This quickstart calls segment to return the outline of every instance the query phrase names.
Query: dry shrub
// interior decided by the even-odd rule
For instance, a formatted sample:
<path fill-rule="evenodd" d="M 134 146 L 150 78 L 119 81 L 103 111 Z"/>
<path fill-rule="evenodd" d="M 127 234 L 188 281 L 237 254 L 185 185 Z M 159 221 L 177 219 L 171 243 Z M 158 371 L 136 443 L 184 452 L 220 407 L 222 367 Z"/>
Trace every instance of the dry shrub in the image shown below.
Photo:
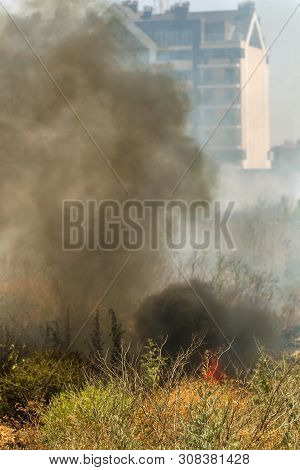
<path fill-rule="evenodd" d="M 81 392 L 69 392 L 56 397 L 45 412 L 41 429 L 43 438 L 42 445 L 47 448 L 90 449 L 288 449 L 299 449 L 300 385 L 300 368 L 298 362 L 284 359 L 275 360 L 263 353 L 252 376 L 242 380 L 225 378 L 219 382 L 198 371 L 196 375 L 186 376 L 183 366 L 188 355 L 182 354 L 181 359 L 171 367 L 163 362 L 155 364 L 155 356 L 160 360 L 160 349 L 153 345 L 148 352 L 148 359 L 143 357 L 142 368 L 133 370 L 124 358 L 118 374 L 115 370 L 106 374 L 105 380 L 88 386 Z M 149 376 L 156 379 L 149 382 Z"/>

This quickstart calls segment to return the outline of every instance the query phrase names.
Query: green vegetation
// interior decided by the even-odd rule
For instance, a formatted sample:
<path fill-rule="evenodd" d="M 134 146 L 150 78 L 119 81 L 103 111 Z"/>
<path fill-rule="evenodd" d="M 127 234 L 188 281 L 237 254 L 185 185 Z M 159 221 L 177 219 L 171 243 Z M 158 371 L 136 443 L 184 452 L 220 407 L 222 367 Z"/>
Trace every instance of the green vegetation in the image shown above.
<path fill-rule="evenodd" d="M 275 359 L 262 352 L 255 370 L 245 379 L 224 377 L 219 381 L 207 373 L 205 364 L 192 374 L 187 374 L 185 367 L 195 350 L 195 345 L 172 360 L 163 356 L 162 347 L 150 341 L 141 353 L 134 355 L 132 351 L 122 349 L 119 368 L 116 363 L 99 356 L 93 358 L 93 365 L 71 356 L 61 358 L 56 354 L 47 351 L 22 359 L 1 377 L 1 405 L 0 410 L 2 422 L 10 423 L 9 418 L 23 426 L 25 435 L 19 443 L 2 443 L 3 448 L 95 449 L 298 449 L 300 444 L 299 420 L 300 416 L 300 366 L 297 360 L 283 357 Z"/>
<path fill-rule="evenodd" d="M 153 378 L 157 377 L 157 371 L 153 366 L 153 350 L 150 356 L 150 370 L 142 369 L 141 376 L 137 373 L 132 384 L 128 380 L 128 376 L 114 378 L 106 385 L 100 382 L 92 385 L 88 384 L 81 392 L 68 392 L 55 397 L 41 419 L 41 433 L 43 445 L 47 448 L 62 449 L 86 448 L 97 449 L 262 449 L 298 449 L 300 442 L 299 424 L 300 410 L 300 366 L 295 362 L 287 362 L 284 358 L 276 361 L 263 354 L 252 377 L 245 383 L 241 383 L 237 380 L 226 379 L 221 383 L 204 377 L 188 378 L 176 373 L 173 369 L 164 383 L 153 382 Z"/>
<path fill-rule="evenodd" d="M 96 448 L 101 444 L 101 449 L 123 449 L 132 448 L 133 438 L 131 434 L 131 422 L 134 411 L 134 398 L 119 386 L 112 383 L 105 386 L 100 382 L 96 385 L 87 385 L 82 391 L 67 391 L 54 398 L 49 408 L 42 418 L 42 438 L 44 445 L 49 448 L 83 449 L 88 448 Z"/>
<path fill-rule="evenodd" d="M 12 364 L 11 355 L 9 355 L 10 366 L 6 372 L 0 376 L 0 417 L 6 417 L 25 421 L 32 420 L 40 408 L 48 404 L 53 395 L 57 394 L 70 387 L 77 387 L 83 382 L 82 367 L 78 359 L 70 357 L 64 357 L 60 358 L 58 352 L 47 351 L 32 354 L 28 357 L 21 358 Z M 17 358 L 17 354 L 11 346 L 15 358 Z"/>

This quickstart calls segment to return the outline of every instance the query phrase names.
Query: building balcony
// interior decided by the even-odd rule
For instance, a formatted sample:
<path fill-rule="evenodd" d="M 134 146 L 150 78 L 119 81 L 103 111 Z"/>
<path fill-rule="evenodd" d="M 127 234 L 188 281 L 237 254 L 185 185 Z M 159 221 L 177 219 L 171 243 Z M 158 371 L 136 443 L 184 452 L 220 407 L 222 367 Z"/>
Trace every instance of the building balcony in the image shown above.
<path fill-rule="evenodd" d="M 227 123 L 219 127 L 223 129 L 234 130 L 239 130 L 242 128 L 241 123 L 235 124 L 227 124 Z M 211 132 L 215 130 L 218 123 L 214 124 L 216 125 L 201 125 L 197 128 L 201 131 L 202 130 L 206 131 Z"/>
<path fill-rule="evenodd" d="M 207 142 L 208 148 L 217 150 L 222 149 L 229 149 L 233 148 L 240 149 L 242 145 L 241 126 L 227 126 L 229 127 L 221 126 L 216 126 L 214 127 L 198 127 L 198 136 L 199 140 L 203 142 Z"/>
<path fill-rule="evenodd" d="M 199 63 L 198 62 L 197 67 L 199 70 L 208 69 L 220 69 L 225 68 L 240 69 L 240 62 L 219 62 L 213 63 L 209 62 L 211 63 Z"/>
<path fill-rule="evenodd" d="M 239 91 L 240 87 L 214 87 L 198 87 L 198 91 L 196 99 L 197 101 L 197 105 L 201 107 L 202 106 L 230 107 L 242 104 L 241 103 L 241 97 Z"/>
<path fill-rule="evenodd" d="M 204 84 L 198 83 L 197 86 L 198 89 L 209 89 L 230 88 L 234 88 L 239 89 L 241 85 L 240 82 L 236 82 L 238 83 L 220 83 Z"/>
<path fill-rule="evenodd" d="M 206 33 L 204 37 L 204 43 L 219 43 L 217 42 L 223 43 L 225 39 L 224 34 L 224 32 L 220 32 L 222 33 Z"/>
<path fill-rule="evenodd" d="M 210 109 L 216 110 L 219 109 L 223 109 L 225 110 L 229 108 L 230 105 L 230 109 L 240 109 L 241 107 L 241 103 L 233 103 L 235 104 L 227 103 L 223 103 L 215 104 L 211 103 L 209 104 L 201 103 L 197 105 L 196 104 L 196 108 Z"/>

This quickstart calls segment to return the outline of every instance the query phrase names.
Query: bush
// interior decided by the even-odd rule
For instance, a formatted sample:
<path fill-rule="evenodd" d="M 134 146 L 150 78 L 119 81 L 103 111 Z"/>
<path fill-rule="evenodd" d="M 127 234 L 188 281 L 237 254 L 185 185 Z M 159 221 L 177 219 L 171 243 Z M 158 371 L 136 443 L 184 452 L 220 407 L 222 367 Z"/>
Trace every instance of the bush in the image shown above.
<path fill-rule="evenodd" d="M 5 341 L 0 343 L 0 376 L 8 373 L 15 368 L 20 358 L 20 351 L 16 343 L 13 339 L 9 338 Z"/>
<path fill-rule="evenodd" d="M 300 370 L 299 363 L 288 361 L 284 358 L 276 360 L 262 353 L 252 377 L 246 386 L 232 382 L 221 384 L 208 383 L 203 382 L 198 389 L 198 404 L 191 409 L 191 417 L 186 424 L 184 443 L 187 448 L 217 449 L 298 449 L 300 442 L 299 426 L 300 414 Z"/>
<path fill-rule="evenodd" d="M 193 352 L 184 352 L 173 363 L 165 361 L 161 354 L 162 349 L 153 342 L 149 341 L 138 361 L 129 360 L 128 351 L 122 355 L 122 367 L 116 372 L 114 365 L 101 361 L 96 382 L 83 382 L 80 361 L 70 358 L 60 359 L 49 353 L 37 354 L 20 362 L 7 374 L 0 379 L 1 389 L 1 405 L 11 417 L 15 414 L 31 415 L 41 408 L 36 444 L 37 448 L 62 449 L 225 449 L 231 450 L 248 449 L 298 449 L 300 444 L 299 422 L 300 418 L 300 364 L 290 358 L 273 359 L 262 352 L 254 372 L 245 380 L 231 379 L 225 376 L 220 379 L 210 376 L 204 368 L 188 375 L 184 371 L 184 366 Z"/>
<path fill-rule="evenodd" d="M 255 448 L 261 441 L 265 442 L 272 441 L 272 447 L 276 449 L 294 449 L 298 448 L 300 444 L 299 428 L 300 416 L 300 368 L 299 361 L 291 360 L 284 357 L 280 360 L 276 360 L 262 352 L 252 379 L 250 383 L 252 406 L 255 407 L 257 414 L 257 423 L 251 439 L 251 446 Z"/>
<path fill-rule="evenodd" d="M 131 431 L 131 425 L 134 403 L 133 398 L 124 390 L 115 384 L 105 386 L 100 383 L 96 385 L 89 385 L 79 392 L 67 391 L 52 400 L 49 408 L 42 419 L 42 442 L 47 448 L 56 449 L 126 449 L 134 448 L 134 440 Z"/>
<path fill-rule="evenodd" d="M 23 359 L 14 365 L 8 373 L 0 377 L 0 417 L 4 417 L 20 419 L 29 419 L 33 417 L 41 406 L 48 403 L 53 395 L 57 394 L 69 387 L 74 386 L 78 387 L 82 382 L 83 378 L 81 365 L 77 359 L 69 357 L 58 359 L 56 355 L 50 351 L 34 353 L 32 356 Z"/>
<path fill-rule="evenodd" d="M 177 380 L 160 383 L 157 379 L 160 366 L 160 355 L 155 345 L 149 343 L 142 361 L 141 377 L 134 376 L 134 382 L 139 385 L 130 387 L 128 378 L 124 379 L 118 375 L 112 376 L 108 385 L 90 385 L 80 392 L 68 391 L 53 399 L 43 418 L 42 431 L 44 447 L 58 449 L 213 449 L 297 449 L 300 443 L 299 428 L 299 407 L 300 401 L 299 386 L 299 364 L 284 360 L 275 360 L 263 354 L 252 376 L 247 383 L 225 378 L 221 382 L 207 377 L 182 377 Z"/>

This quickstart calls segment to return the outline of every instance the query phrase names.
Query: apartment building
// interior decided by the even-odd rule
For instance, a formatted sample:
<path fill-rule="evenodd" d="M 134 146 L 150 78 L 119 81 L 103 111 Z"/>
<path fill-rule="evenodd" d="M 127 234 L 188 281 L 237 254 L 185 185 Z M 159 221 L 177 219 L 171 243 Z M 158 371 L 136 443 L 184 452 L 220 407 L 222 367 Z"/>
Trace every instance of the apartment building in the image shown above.
<path fill-rule="evenodd" d="M 122 53 L 124 57 L 124 65 L 149 65 L 157 62 L 157 45 L 148 34 L 144 33 L 142 29 L 136 24 L 136 12 L 134 6 L 135 4 L 137 8 L 137 2 L 126 2 L 131 7 L 127 8 L 121 7 L 114 3 L 106 10 L 102 16 L 104 21 L 105 27 L 109 29 L 110 33 L 118 42 Z"/>
<path fill-rule="evenodd" d="M 122 9 L 127 12 L 131 19 L 156 45 L 156 63 L 165 65 L 167 70 L 177 79 L 182 82 L 190 94 L 193 105 L 193 127 L 195 136 L 201 144 L 205 146 L 205 151 L 222 162 L 229 162 L 243 169 L 270 169 L 269 150 L 269 69 L 267 53 L 260 22 L 253 1 L 240 4 L 236 10 L 205 12 L 190 12 L 189 2 L 176 3 L 167 11 L 161 14 L 154 14 L 150 7 L 146 7 L 143 11 L 139 11 L 137 1 L 122 1 Z"/>

